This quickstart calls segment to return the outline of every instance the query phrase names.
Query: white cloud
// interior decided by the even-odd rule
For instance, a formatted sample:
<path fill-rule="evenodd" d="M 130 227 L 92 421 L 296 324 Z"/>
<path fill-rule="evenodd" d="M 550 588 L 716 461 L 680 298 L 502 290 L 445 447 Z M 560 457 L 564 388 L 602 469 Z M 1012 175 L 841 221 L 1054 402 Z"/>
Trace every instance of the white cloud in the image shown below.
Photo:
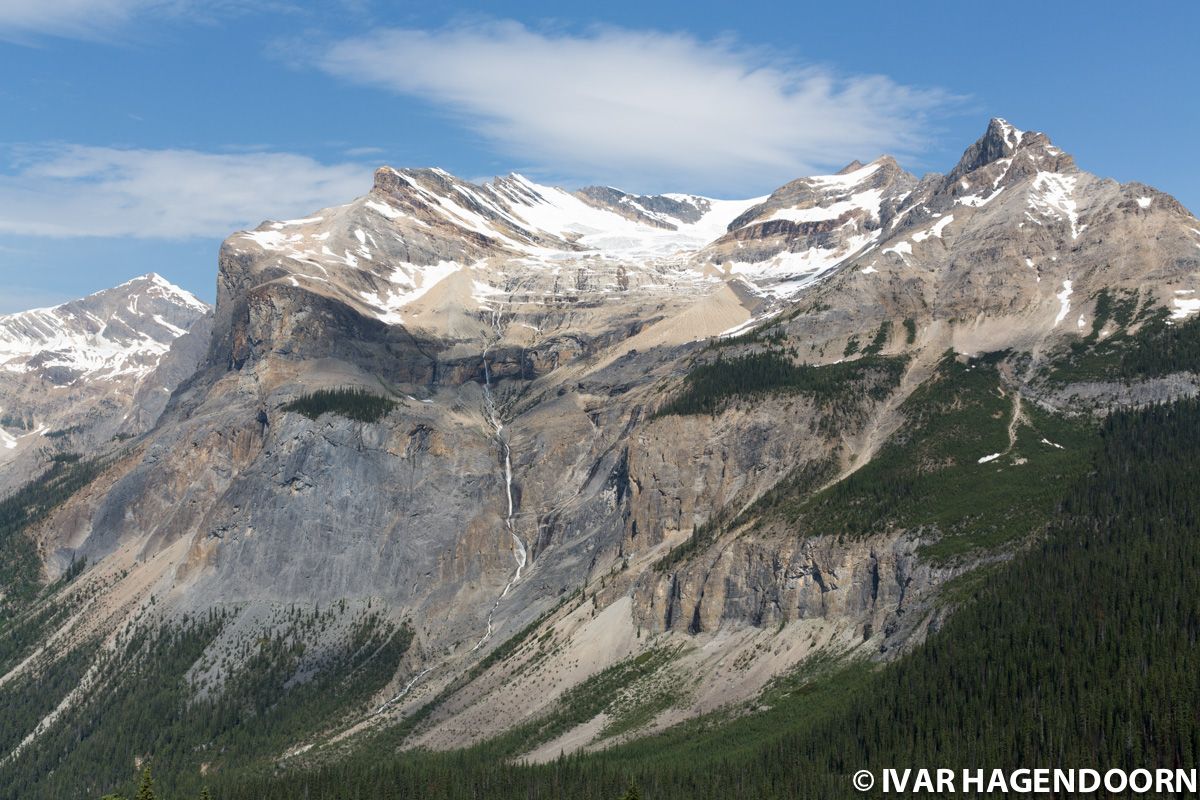
<path fill-rule="evenodd" d="M 763 186 L 885 152 L 904 156 L 924 148 L 924 117 L 950 100 L 943 92 L 902 86 L 883 76 L 842 77 L 825 68 L 777 66 L 762 54 L 724 42 L 704 42 L 688 35 L 600 28 L 585 35 L 537 33 L 515 23 L 501 22 L 436 31 L 390 29 L 336 43 L 315 57 L 321 69 L 350 80 L 426 99 L 453 112 L 507 154 L 530 162 L 534 170 L 590 180 L 625 181 L 628 188 L 665 188 L 700 183 L 732 190 Z"/>
<path fill-rule="evenodd" d="M 50 2 L 43 0 L 5 0 L 0 6 L 0 35 L 50 34 L 80 38 L 93 38 L 103 31 L 109 31 L 126 23 L 133 15 L 162 4 L 157 0 L 57 0 Z"/>
<path fill-rule="evenodd" d="M 90 40 L 107 39 L 119 33 L 137 19 L 149 17 L 203 19 L 251 6 L 250 0 L 0 0 L 0 40 L 24 42 L 41 35 Z"/>
<path fill-rule="evenodd" d="M 186 150 L 121 149 L 75 145 L 21 151 L 14 170 L 0 176 L 0 233 L 60 237 L 91 236 L 181 239 L 204 236 L 224 237 L 237 228 L 258 224 L 262 219 L 295 217 L 365 194 L 371 187 L 371 168 L 352 163 L 326 165 L 302 155 L 273 152 L 218 154 Z"/>

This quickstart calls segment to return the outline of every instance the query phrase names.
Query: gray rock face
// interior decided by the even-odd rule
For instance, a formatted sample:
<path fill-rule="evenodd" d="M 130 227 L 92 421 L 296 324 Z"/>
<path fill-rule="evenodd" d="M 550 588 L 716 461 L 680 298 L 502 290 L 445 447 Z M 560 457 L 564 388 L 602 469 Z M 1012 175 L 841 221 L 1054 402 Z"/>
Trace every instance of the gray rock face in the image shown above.
<path fill-rule="evenodd" d="M 735 530 L 666 574 L 652 565 L 719 510 L 744 509 L 796 467 L 831 458 L 843 472 L 866 461 L 897 424 L 897 408 L 947 349 L 968 354 L 1010 348 L 1037 358 L 1089 330 L 1100 288 L 1134 291 L 1182 316 L 1193 310 L 1180 293 L 1200 291 L 1200 224 L 1173 200 L 1139 184 L 1122 185 L 1083 173 L 1045 137 L 995 120 L 949 174 L 916 180 L 887 157 L 828 176 L 795 180 L 759 202 L 635 196 L 604 188 L 570 194 L 511 176 L 480 187 L 436 170 L 380 170 L 368 196 L 304 219 L 270 223 L 230 237 L 222 247 L 211 342 L 199 371 L 178 388 L 157 425 L 95 490 L 74 500 L 38 532 L 54 568 L 81 554 L 94 562 L 132 564 L 110 592 L 152 574 L 160 601 L 183 612 L 224 604 L 305 603 L 371 599 L 418 629 L 412 676 L 431 668 L 443 683 L 583 587 L 596 597 L 597 614 L 573 627 L 575 638 L 649 647 L 649 637 L 700 637 L 715 653 L 743 632 L 819 621 L 833 641 L 890 653 L 923 634 L 930 599 L 952 570 L 921 563 L 911 531 L 880 531 L 861 541 Z M 798 360 L 823 365 L 844 359 L 851 336 L 867 341 L 883 322 L 912 322 L 913 342 L 894 334 L 883 352 L 909 354 L 912 366 L 889 396 L 862 401 L 844 418 L 796 397 L 774 397 L 711 416 L 661 417 L 654 414 L 713 338 L 771 320 L 794 343 Z M 393 397 L 397 408 L 374 423 L 327 414 L 313 420 L 283 408 L 302 393 L 345 385 Z M 464 742 L 456 727 L 434 720 L 442 744 Z"/>

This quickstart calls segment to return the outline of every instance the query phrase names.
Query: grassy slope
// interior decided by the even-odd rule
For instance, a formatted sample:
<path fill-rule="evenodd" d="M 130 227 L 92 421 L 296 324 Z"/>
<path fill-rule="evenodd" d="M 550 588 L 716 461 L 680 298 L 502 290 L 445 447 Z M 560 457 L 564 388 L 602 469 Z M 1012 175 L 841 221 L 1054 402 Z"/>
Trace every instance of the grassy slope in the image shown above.
<path fill-rule="evenodd" d="M 1036 531 L 1051 517 L 1063 486 L 1086 469 L 1097 441 L 1093 423 L 1051 414 L 1028 402 L 1022 404 L 1022 418 L 1015 427 L 1016 441 L 1010 449 L 1009 431 L 1015 407 L 1012 392 L 1004 392 L 998 367 L 1002 353 L 961 362 L 947 354 L 933 377 L 915 391 L 900 408 L 908 421 L 865 467 L 813 496 L 801 495 L 775 511 L 800 533 L 860 535 L 897 528 L 923 529 L 930 542 L 924 549 L 927 557 L 946 558 L 980 548 L 994 548 Z M 979 459 L 999 453 L 1000 457 L 982 464 Z"/>

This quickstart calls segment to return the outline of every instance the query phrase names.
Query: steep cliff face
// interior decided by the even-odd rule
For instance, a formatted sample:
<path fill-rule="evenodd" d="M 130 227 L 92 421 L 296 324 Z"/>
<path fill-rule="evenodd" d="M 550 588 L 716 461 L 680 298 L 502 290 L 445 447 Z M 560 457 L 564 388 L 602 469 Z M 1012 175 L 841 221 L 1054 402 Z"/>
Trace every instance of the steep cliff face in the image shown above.
<path fill-rule="evenodd" d="M 35 531 L 53 574 L 86 556 L 90 583 L 123 600 L 80 611 L 79 630 L 121 625 L 150 599 L 175 615 L 235 607 L 245 637 L 271 630 L 278 608 L 366 602 L 413 627 L 415 641 L 369 717 L 339 721 L 347 731 L 394 723 L 437 696 L 410 741 L 440 747 L 463 745 L 548 712 L 565 692 L 626 657 L 682 643 L 672 674 L 691 688 L 653 726 L 751 695 L 773 676 L 821 650 L 888 655 L 919 639 L 943 612 L 941 585 L 1016 546 L 1015 511 L 1003 505 L 983 535 L 947 521 L 954 508 L 922 482 L 904 490 L 944 505 L 877 510 L 874 485 L 890 489 L 909 472 L 966 488 L 1069 472 L 1055 433 L 1064 394 L 1037 382 L 1072 342 L 1136 333 L 1157 310 L 1181 324 L 1200 307 L 1200 223 L 1171 198 L 1139 184 L 1122 185 L 1083 173 L 1045 137 L 996 120 L 949 174 L 917 180 L 886 158 L 833 175 L 793 181 L 766 198 L 736 202 L 677 195 L 645 198 L 603 188 L 570 194 L 513 176 L 479 187 L 437 170 L 380 170 L 370 194 L 348 204 L 231 236 L 221 250 L 212 338 L 199 371 L 176 391 L 160 421 L 96 482 Z M 357 387 L 390 400 L 392 410 L 368 422 L 331 412 L 307 417 L 291 403 L 315 390 Z M 1137 298 L 1137 313 L 1116 322 L 1101 291 Z M 575 738 L 538 743 L 544 755 L 593 743 L 584 719 Z M 707 391 L 708 405 L 669 405 Z"/>

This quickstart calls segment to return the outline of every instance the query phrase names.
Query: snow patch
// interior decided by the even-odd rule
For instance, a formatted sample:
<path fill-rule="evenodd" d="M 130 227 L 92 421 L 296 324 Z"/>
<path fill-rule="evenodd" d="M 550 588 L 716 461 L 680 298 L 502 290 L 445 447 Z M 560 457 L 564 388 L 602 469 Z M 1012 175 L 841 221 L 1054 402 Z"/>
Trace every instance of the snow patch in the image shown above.
<path fill-rule="evenodd" d="M 1038 172 L 1032 184 L 1029 196 L 1029 207 L 1045 218 L 1069 222 L 1073 241 L 1088 227 L 1079 223 L 1078 204 L 1073 195 L 1077 182 L 1076 176 L 1047 172 Z"/>
<path fill-rule="evenodd" d="M 323 221 L 324 217 L 319 216 L 307 218 L 290 220 L 286 220 L 274 223 L 271 227 L 278 229 L 285 227 L 298 226 L 318 223 Z"/>
<path fill-rule="evenodd" d="M 1063 280 L 1062 289 L 1056 296 L 1060 303 L 1060 309 L 1055 319 L 1054 325 L 1056 326 L 1063 321 L 1069 312 L 1070 306 L 1070 299 L 1072 292 L 1072 280 Z"/>
<path fill-rule="evenodd" d="M 395 288 L 381 293 L 360 292 L 360 297 L 368 304 L 379 310 L 376 315 L 380 321 L 390 325 L 403 324 L 404 319 L 399 310 L 418 300 L 436 285 L 452 274 L 462 269 L 462 265 L 452 261 L 441 261 L 437 265 L 427 266 L 419 266 L 403 262 L 394 268 L 389 278 Z"/>
<path fill-rule="evenodd" d="M 957 198 L 955 202 L 962 205 L 977 208 L 985 206 L 997 197 L 1005 190 L 1003 186 L 986 197 L 979 195 L 970 195 Z"/>
<path fill-rule="evenodd" d="M 765 220 L 756 220 L 755 222 L 763 221 L 784 220 L 794 222 L 810 222 L 834 220 L 849 212 L 857 210 L 867 211 L 871 217 L 877 218 L 883 193 L 881 189 L 871 189 L 824 206 L 820 205 L 804 209 L 793 208 L 777 210 Z"/>
<path fill-rule="evenodd" d="M 942 238 L 942 233 L 946 226 L 950 224 L 954 219 L 953 215 L 946 215 L 937 221 L 932 227 L 927 230 L 916 233 L 912 235 L 913 242 L 921 242 L 928 238 L 933 237 Z"/>
<path fill-rule="evenodd" d="M 776 316 L 782 313 L 782 309 L 760 316 L 751 318 L 740 324 L 721 332 L 717 338 L 728 338 L 735 337 Z"/>
<path fill-rule="evenodd" d="M 1200 298 L 1183 298 L 1177 297 L 1173 299 L 1174 310 L 1171 313 L 1171 319 L 1177 320 L 1184 319 L 1200 311 Z"/>
<path fill-rule="evenodd" d="M 869 233 L 850 237 L 842 248 L 832 250 L 814 247 L 802 252 L 779 254 L 764 262 L 734 262 L 728 266 L 731 274 L 743 275 L 756 284 L 761 293 L 780 298 L 788 298 L 794 296 L 823 278 L 849 259 L 864 252 L 873 241 L 876 234 Z"/>
<path fill-rule="evenodd" d="M 839 175 L 829 175 L 808 177 L 807 181 L 811 186 L 823 188 L 846 187 L 854 187 L 861 183 L 876 172 L 881 166 L 881 162 L 877 161 L 850 172 Z"/>
<path fill-rule="evenodd" d="M 1017 128 L 1001 118 L 997 118 L 996 121 L 1000 126 L 1003 133 L 1005 144 L 1009 147 L 1014 149 L 1020 145 L 1025 132 Z"/>

